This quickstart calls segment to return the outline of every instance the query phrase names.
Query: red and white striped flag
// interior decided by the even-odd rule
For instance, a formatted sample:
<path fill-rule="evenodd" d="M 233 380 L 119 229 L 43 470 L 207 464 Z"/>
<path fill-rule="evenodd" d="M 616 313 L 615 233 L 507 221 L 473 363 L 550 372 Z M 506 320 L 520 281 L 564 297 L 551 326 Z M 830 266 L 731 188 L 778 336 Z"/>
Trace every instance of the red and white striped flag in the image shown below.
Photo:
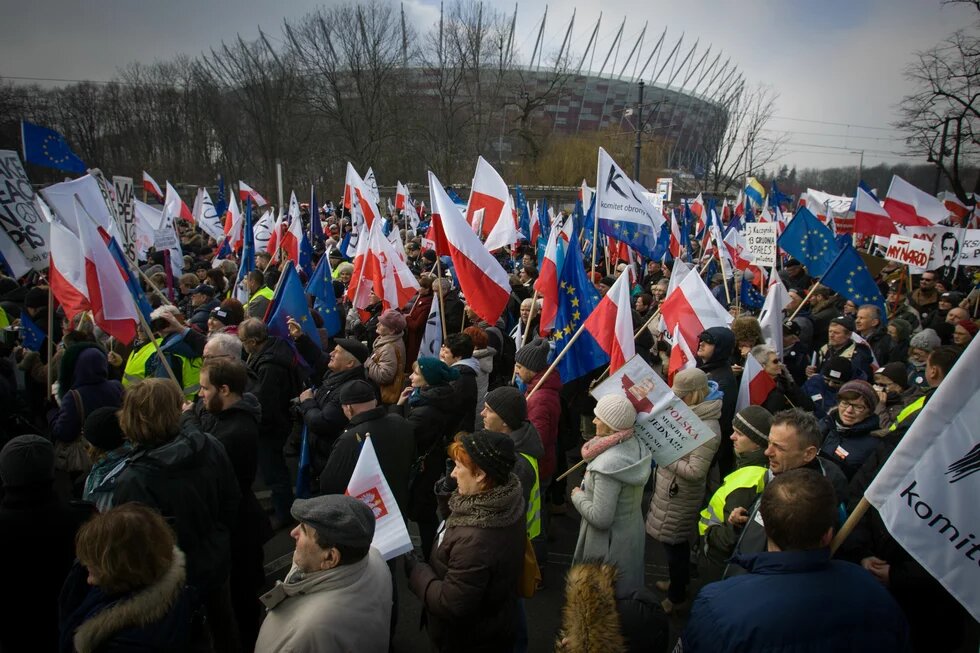
<path fill-rule="evenodd" d="M 635 355 L 635 351 L 630 294 L 630 268 L 627 269 L 616 281 L 583 324 L 584 329 L 590 333 L 599 345 L 610 357 L 610 373 L 614 372 Z"/>
<path fill-rule="evenodd" d="M 481 156 L 479 156 L 467 207 L 466 220 L 484 241 L 485 246 L 489 252 L 518 242 L 518 234 L 513 217 L 513 210 L 510 203 L 510 194 L 506 183 L 495 169 Z"/>
<path fill-rule="evenodd" d="M 152 178 L 148 172 L 143 171 L 142 176 L 142 186 L 145 191 L 152 194 L 162 203 L 164 200 L 164 195 L 158 183 Z"/>
<path fill-rule="evenodd" d="M 243 181 L 239 180 L 239 200 L 244 203 L 250 198 L 256 206 L 256 208 L 268 205 L 269 203 L 263 196 Z"/>
<path fill-rule="evenodd" d="M 773 378 L 769 375 L 752 355 L 747 355 L 736 402 L 736 411 L 740 411 L 751 405 L 761 405 L 766 399 L 771 391 L 777 387 Z"/>
<path fill-rule="evenodd" d="M 661 307 L 661 312 L 667 328 L 672 332 L 679 326 L 681 335 L 691 350 L 696 351 L 700 334 L 708 328 L 716 326 L 728 326 L 734 319 L 715 298 L 697 273 L 688 273 L 672 293 L 668 293 L 667 297 Z"/>
<path fill-rule="evenodd" d="M 937 224 L 949 216 L 949 212 L 941 201 L 894 174 L 884 201 L 884 207 L 894 221 L 907 226 L 931 226 Z"/>
<path fill-rule="evenodd" d="M 190 209 L 179 195 L 169 181 L 166 184 L 166 193 L 163 210 L 165 218 L 168 215 L 174 218 L 179 218 L 194 224 L 194 217 Z"/>

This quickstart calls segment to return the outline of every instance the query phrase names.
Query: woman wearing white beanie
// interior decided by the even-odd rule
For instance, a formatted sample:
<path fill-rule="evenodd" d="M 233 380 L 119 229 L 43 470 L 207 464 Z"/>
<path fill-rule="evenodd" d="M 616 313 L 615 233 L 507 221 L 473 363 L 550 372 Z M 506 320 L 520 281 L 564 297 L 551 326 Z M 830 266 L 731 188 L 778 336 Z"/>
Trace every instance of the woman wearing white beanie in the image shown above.
<path fill-rule="evenodd" d="M 651 470 L 651 457 L 648 451 L 634 436 L 633 429 L 637 412 L 624 394 L 613 394 L 600 398 L 595 409 L 596 435 L 583 445 L 581 455 L 587 463 L 582 485 L 572 490 L 571 501 L 582 517 L 578 539 L 572 564 L 597 559 L 617 566 L 620 572 L 618 586 L 635 589 L 643 586 L 644 537 L 641 504 L 643 490 Z"/>

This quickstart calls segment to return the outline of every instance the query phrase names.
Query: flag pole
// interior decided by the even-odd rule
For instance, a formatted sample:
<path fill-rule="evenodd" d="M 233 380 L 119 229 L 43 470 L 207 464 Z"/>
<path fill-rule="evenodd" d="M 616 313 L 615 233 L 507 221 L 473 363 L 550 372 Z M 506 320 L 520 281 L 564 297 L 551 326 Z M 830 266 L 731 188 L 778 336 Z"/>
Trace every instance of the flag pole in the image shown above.
<path fill-rule="evenodd" d="M 443 341 L 445 342 L 447 335 L 445 314 L 442 281 L 441 261 L 437 254 L 436 266 L 437 274 L 436 284 L 437 282 L 438 298 L 440 313 L 440 322 Z"/>
<path fill-rule="evenodd" d="M 866 497 L 862 497 L 852 513 L 848 516 L 845 522 L 834 536 L 830 546 L 830 551 L 832 556 L 834 555 L 842 543 L 848 538 L 870 507 L 870 504 Z"/>
<path fill-rule="evenodd" d="M 817 281 L 812 286 L 800 304 L 787 319 L 792 321 L 798 313 L 811 297 L 814 292 L 821 284 L 822 280 L 826 275 L 836 264 L 845 251 L 843 247 L 831 263 Z"/>
<path fill-rule="evenodd" d="M 600 238 L 599 239 L 598 222 L 598 205 L 594 213 L 594 220 L 593 241 L 591 266 L 589 270 L 590 275 L 595 272 L 597 252 Z M 599 189 L 597 187 L 596 192 L 598 193 Z"/>
<path fill-rule="evenodd" d="M 527 343 L 529 334 L 531 330 L 530 327 L 531 322 L 535 316 L 539 291 L 535 289 L 532 299 L 532 303 L 528 319 L 527 327 L 522 335 L 522 340 L 521 344 L 522 348 Z"/>
<path fill-rule="evenodd" d="M 53 291 L 50 280 L 51 276 L 52 259 L 49 252 L 49 265 L 47 282 L 48 284 L 48 302 L 47 306 L 48 310 L 47 323 L 47 362 L 46 366 L 47 384 L 45 392 L 45 398 L 51 397 L 52 391 L 52 382 L 53 336 L 54 317 L 53 298 Z"/>
<path fill-rule="evenodd" d="M 530 398 L 556 368 L 562 359 L 582 333 L 584 331 L 585 321 L 583 321 L 562 350 L 546 370 L 537 383 L 525 397 Z"/>

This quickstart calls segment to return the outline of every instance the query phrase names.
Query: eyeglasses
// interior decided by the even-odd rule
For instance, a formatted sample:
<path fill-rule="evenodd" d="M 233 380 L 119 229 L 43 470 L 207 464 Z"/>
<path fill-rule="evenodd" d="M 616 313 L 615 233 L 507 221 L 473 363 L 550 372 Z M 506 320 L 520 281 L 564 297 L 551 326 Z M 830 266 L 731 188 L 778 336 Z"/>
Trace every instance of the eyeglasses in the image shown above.
<path fill-rule="evenodd" d="M 699 342 L 703 342 L 703 343 L 711 345 L 715 344 L 715 339 L 713 335 L 707 332 L 703 332 L 699 337 Z"/>
<path fill-rule="evenodd" d="M 868 409 L 864 403 L 857 402 L 844 401 L 840 401 L 838 405 L 840 412 L 844 412 L 849 410 L 858 413 L 866 411 Z"/>

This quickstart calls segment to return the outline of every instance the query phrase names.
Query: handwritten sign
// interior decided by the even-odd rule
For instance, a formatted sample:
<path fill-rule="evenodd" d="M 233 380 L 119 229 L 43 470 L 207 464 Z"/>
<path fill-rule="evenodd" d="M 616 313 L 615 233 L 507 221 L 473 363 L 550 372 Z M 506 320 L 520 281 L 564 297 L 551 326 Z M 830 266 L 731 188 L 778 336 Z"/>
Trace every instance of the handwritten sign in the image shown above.
<path fill-rule="evenodd" d="M 745 238 L 748 249 L 754 257 L 754 262 L 758 265 L 768 267 L 776 266 L 776 258 L 777 225 L 773 223 L 747 223 L 745 227 Z"/>
<path fill-rule="evenodd" d="M 716 436 L 667 385 L 641 357 L 634 356 L 590 393 L 597 399 L 610 394 L 625 394 L 637 411 L 637 420 L 633 433 L 647 448 L 658 465 L 669 465 Z"/>
<path fill-rule="evenodd" d="M 928 241 L 899 234 L 891 234 L 886 252 L 885 259 L 918 268 L 924 268 L 929 261 L 933 245 Z"/>
<path fill-rule="evenodd" d="M 34 202 L 34 192 L 16 151 L 0 150 L 0 224 L 9 238 L 22 252 L 26 260 L 35 271 L 41 271 L 47 269 L 49 262 L 49 240 L 50 226 L 40 215 Z"/>
<path fill-rule="evenodd" d="M 115 219 L 121 238 L 119 243 L 125 253 L 128 260 L 135 261 L 136 257 L 136 228 L 133 203 L 133 179 L 128 177 L 113 176 L 112 181 L 114 189 L 116 208 Z"/>

